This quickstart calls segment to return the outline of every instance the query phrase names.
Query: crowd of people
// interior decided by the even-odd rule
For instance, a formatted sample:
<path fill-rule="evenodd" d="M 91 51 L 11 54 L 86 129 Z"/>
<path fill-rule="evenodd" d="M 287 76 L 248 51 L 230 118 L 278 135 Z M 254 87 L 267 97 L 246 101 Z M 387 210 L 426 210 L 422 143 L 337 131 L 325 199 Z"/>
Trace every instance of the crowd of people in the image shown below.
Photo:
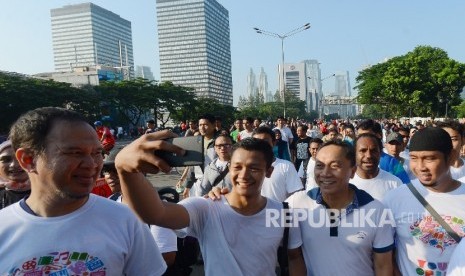
<path fill-rule="evenodd" d="M 179 238 L 192 237 L 199 245 L 206 275 L 432 275 L 465 275 L 465 243 L 460 240 L 465 234 L 465 200 L 464 125 L 455 120 L 419 122 L 412 123 L 408 120 L 363 120 L 305 121 L 279 117 L 273 122 L 247 117 L 235 120 L 232 127 L 223 126 L 221 119 L 207 113 L 180 128 L 180 136 L 200 135 L 203 139 L 205 161 L 203 165 L 185 168 L 176 186 L 184 199 L 177 204 L 159 194 L 145 175 L 171 171 L 170 166 L 153 152 L 162 150 L 183 156 L 187 152 L 165 140 L 177 136 L 172 131 L 156 130 L 154 122 L 149 121 L 143 135 L 124 146 L 116 146 L 101 121 L 90 125 L 79 113 L 59 108 L 40 108 L 22 115 L 11 128 L 8 140 L 0 144 L 0 194 L 2 199 L 0 222 L 0 275 L 188 275 L 191 271 L 179 269 Z M 108 185 L 110 192 L 101 196 L 90 193 L 102 185 Z"/>

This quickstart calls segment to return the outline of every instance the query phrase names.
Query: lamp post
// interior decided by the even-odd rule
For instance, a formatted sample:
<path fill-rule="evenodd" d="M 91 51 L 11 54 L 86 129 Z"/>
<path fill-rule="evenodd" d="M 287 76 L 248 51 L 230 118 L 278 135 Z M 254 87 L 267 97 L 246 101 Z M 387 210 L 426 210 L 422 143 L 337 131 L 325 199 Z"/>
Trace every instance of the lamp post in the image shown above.
<path fill-rule="evenodd" d="M 264 30 L 257 28 L 258 27 L 253 28 L 257 33 L 277 38 L 281 39 L 281 61 L 282 79 L 282 83 L 280 83 L 280 88 L 282 88 L 281 94 L 283 101 L 283 115 L 285 119 L 286 117 L 286 108 L 285 93 L 286 87 L 285 89 L 284 56 L 284 39 L 291 36 L 308 29 L 310 28 L 310 23 L 306 23 L 306 24 L 286 33 L 281 35 L 276 33 Z"/>

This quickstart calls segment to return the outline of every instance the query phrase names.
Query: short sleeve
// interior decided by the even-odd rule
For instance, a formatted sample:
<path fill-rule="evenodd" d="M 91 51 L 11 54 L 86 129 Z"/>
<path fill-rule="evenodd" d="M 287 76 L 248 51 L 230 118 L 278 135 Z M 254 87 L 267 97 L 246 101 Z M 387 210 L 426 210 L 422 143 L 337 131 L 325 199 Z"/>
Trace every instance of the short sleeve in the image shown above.
<path fill-rule="evenodd" d="M 192 236 L 198 238 L 202 234 L 205 223 L 207 219 L 208 213 L 210 208 L 209 203 L 210 199 L 206 199 L 201 197 L 190 197 L 178 203 L 184 206 L 188 212 L 189 216 L 189 226 L 185 230 L 187 235 Z"/>
<path fill-rule="evenodd" d="M 150 225 L 150 230 L 155 241 L 161 253 L 164 253 L 177 251 L 177 237 L 174 231 L 170 229 L 165 228 L 154 225 Z"/>

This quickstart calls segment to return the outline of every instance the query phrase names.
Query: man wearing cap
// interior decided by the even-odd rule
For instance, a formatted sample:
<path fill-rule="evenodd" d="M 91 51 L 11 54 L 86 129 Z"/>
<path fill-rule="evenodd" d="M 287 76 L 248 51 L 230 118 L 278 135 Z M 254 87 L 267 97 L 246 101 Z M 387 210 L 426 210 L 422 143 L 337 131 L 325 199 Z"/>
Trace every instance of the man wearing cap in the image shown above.
<path fill-rule="evenodd" d="M 355 175 L 350 181 L 350 183 L 367 192 L 374 198 L 381 201 L 387 192 L 402 185 L 402 181 L 397 177 L 379 168 L 379 164 L 381 153 L 381 147 L 380 140 L 374 134 L 365 133 L 357 137 L 355 141 L 356 162 L 357 168 Z M 387 136 L 393 135 L 392 133 Z"/>
<path fill-rule="evenodd" d="M 391 209 L 396 223 L 396 263 L 402 275 L 445 275 L 450 257 L 455 248 L 457 243 L 426 209 L 413 194 L 407 185 L 413 185 L 419 193 L 456 233 L 460 236 L 464 236 L 465 218 L 465 185 L 451 177 L 450 171 L 452 144 L 449 134 L 444 129 L 428 127 L 420 130 L 410 139 L 410 168 L 417 178 L 411 184 L 403 185 L 389 192 L 384 199 L 386 206 Z"/>
<path fill-rule="evenodd" d="M 384 143 L 386 153 L 393 157 L 402 165 L 410 180 L 414 179 L 415 177 L 414 175 L 409 168 L 408 155 L 405 158 L 401 156 L 401 152 L 403 152 L 405 148 L 404 139 L 402 135 L 400 133 L 396 132 L 392 132 L 387 136 L 386 141 L 385 145 Z"/>

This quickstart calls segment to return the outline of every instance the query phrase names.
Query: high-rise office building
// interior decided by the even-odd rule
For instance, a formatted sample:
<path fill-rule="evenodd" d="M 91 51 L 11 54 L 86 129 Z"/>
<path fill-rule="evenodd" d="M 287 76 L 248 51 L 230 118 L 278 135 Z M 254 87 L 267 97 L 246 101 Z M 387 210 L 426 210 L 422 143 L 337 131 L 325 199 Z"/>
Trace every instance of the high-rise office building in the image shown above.
<path fill-rule="evenodd" d="M 133 47 L 132 40 L 131 22 L 122 18 L 118 15 L 112 12 L 91 3 L 82 3 L 84 4 L 69 5 L 51 10 L 51 22 L 55 69 L 57 71 L 68 72 L 77 67 L 81 67 L 102 65 L 112 67 L 117 67 L 121 69 L 126 78 L 132 78 L 134 74 Z"/>
<path fill-rule="evenodd" d="M 161 81 L 170 81 L 175 84 L 194 88 L 197 95 L 203 97 L 218 99 L 222 104 L 233 105 L 229 21 L 229 12 L 215 0 L 157 0 L 157 16 Z"/>
<path fill-rule="evenodd" d="M 318 61 L 316 60 L 306 60 L 299 63 L 290 63 L 284 64 L 284 78 L 285 89 L 301 100 L 305 102 L 307 112 L 314 110 L 315 111 L 319 111 L 322 97 L 321 73 Z M 281 65 L 280 65 L 278 70 L 279 82 L 281 85 L 280 92 L 283 88 Z"/>
<path fill-rule="evenodd" d="M 263 97 L 264 101 L 265 102 L 269 102 L 273 101 L 272 96 L 272 95 L 268 90 L 268 82 L 266 72 L 265 74 L 264 70 L 262 66 L 260 73 L 258 83 L 258 93 Z"/>
<path fill-rule="evenodd" d="M 154 77 L 150 67 L 148 66 L 136 66 L 135 74 L 136 78 L 141 78 L 146 79 L 152 81 L 154 80 Z"/>
<path fill-rule="evenodd" d="M 349 72 L 347 71 L 343 71 L 339 72 L 335 72 L 335 94 L 336 95 L 344 97 L 350 97 L 351 95 L 351 90 L 349 76 Z"/>
<path fill-rule="evenodd" d="M 248 97 L 256 97 L 257 95 L 256 77 L 254 73 L 252 68 L 251 68 L 247 77 L 247 93 Z"/>

